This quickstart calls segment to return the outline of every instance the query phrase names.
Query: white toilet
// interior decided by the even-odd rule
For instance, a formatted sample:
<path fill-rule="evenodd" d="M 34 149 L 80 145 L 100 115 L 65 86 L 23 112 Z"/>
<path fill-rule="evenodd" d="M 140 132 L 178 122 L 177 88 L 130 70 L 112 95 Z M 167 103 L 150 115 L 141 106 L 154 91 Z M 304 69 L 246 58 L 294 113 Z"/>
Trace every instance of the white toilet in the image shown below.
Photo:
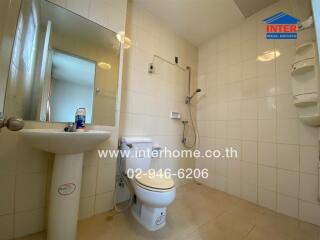
<path fill-rule="evenodd" d="M 139 150 L 152 151 L 153 142 L 151 138 L 139 137 L 123 137 L 121 143 L 122 150 L 130 150 L 130 156 L 123 159 L 124 167 L 124 171 L 135 169 L 141 169 L 143 173 L 134 176 L 131 180 L 135 195 L 131 211 L 136 220 L 146 228 L 151 231 L 154 231 L 160 229 L 166 225 L 166 209 L 169 204 L 172 203 L 176 195 L 176 188 L 173 179 L 170 177 L 160 176 L 156 176 L 153 174 L 147 173 L 151 166 L 151 157 L 145 156 L 140 156 L 136 157 L 135 151 Z"/>

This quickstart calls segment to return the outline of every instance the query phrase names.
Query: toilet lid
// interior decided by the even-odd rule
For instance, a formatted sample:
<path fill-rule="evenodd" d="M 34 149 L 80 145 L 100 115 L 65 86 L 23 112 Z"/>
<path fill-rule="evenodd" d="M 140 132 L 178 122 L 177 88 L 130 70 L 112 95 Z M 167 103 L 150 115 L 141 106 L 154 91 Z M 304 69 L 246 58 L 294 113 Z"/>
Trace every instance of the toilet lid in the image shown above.
<path fill-rule="evenodd" d="M 175 185 L 173 179 L 164 175 L 156 174 L 152 174 L 148 171 L 145 171 L 135 177 L 135 180 L 140 184 L 150 188 L 161 189 L 161 190 L 170 189 L 174 187 Z"/>

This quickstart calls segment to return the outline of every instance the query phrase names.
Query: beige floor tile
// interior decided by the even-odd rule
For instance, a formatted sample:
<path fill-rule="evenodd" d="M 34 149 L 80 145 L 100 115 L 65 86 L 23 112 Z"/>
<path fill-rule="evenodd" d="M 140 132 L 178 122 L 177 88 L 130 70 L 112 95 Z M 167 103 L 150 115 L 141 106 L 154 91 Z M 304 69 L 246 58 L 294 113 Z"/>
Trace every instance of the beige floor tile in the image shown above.
<path fill-rule="evenodd" d="M 176 200 L 168 207 L 167 225 L 159 231 L 153 232 L 148 231 L 135 220 L 129 211 L 122 213 L 111 212 L 95 216 L 89 219 L 83 220 L 79 222 L 77 240 L 104 240 L 108 239 L 117 240 L 179 240 L 183 239 L 188 240 L 241 240 L 239 239 L 252 240 L 320 240 L 320 228 L 314 225 L 303 222 L 277 213 L 227 194 L 202 185 L 192 183 L 178 187 Z M 41 233 L 19 239 L 20 240 L 46 240 L 45 233 Z"/>

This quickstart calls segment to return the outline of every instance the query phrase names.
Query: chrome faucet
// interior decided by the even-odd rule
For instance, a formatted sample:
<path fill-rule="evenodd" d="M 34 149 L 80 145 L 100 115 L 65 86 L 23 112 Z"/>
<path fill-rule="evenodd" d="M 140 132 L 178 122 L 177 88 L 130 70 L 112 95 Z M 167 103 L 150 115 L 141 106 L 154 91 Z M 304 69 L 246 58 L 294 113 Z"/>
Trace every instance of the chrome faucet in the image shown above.
<path fill-rule="evenodd" d="M 75 123 L 73 123 L 71 122 L 66 125 L 68 126 L 64 128 L 64 131 L 67 132 L 76 132 Z"/>

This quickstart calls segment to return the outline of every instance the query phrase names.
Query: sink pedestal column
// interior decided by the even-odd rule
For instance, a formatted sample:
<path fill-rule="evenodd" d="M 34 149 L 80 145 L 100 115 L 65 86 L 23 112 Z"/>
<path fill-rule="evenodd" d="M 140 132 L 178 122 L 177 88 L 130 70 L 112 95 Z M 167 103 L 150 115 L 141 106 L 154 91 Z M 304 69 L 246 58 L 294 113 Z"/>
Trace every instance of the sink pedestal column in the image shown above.
<path fill-rule="evenodd" d="M 48 240 L 76 240 L 79 207 L 81 186 L 83 159 L 83 153 L 79 154 L 56 154 L 54 163 L 52 180 L 49 204 Z"/>

